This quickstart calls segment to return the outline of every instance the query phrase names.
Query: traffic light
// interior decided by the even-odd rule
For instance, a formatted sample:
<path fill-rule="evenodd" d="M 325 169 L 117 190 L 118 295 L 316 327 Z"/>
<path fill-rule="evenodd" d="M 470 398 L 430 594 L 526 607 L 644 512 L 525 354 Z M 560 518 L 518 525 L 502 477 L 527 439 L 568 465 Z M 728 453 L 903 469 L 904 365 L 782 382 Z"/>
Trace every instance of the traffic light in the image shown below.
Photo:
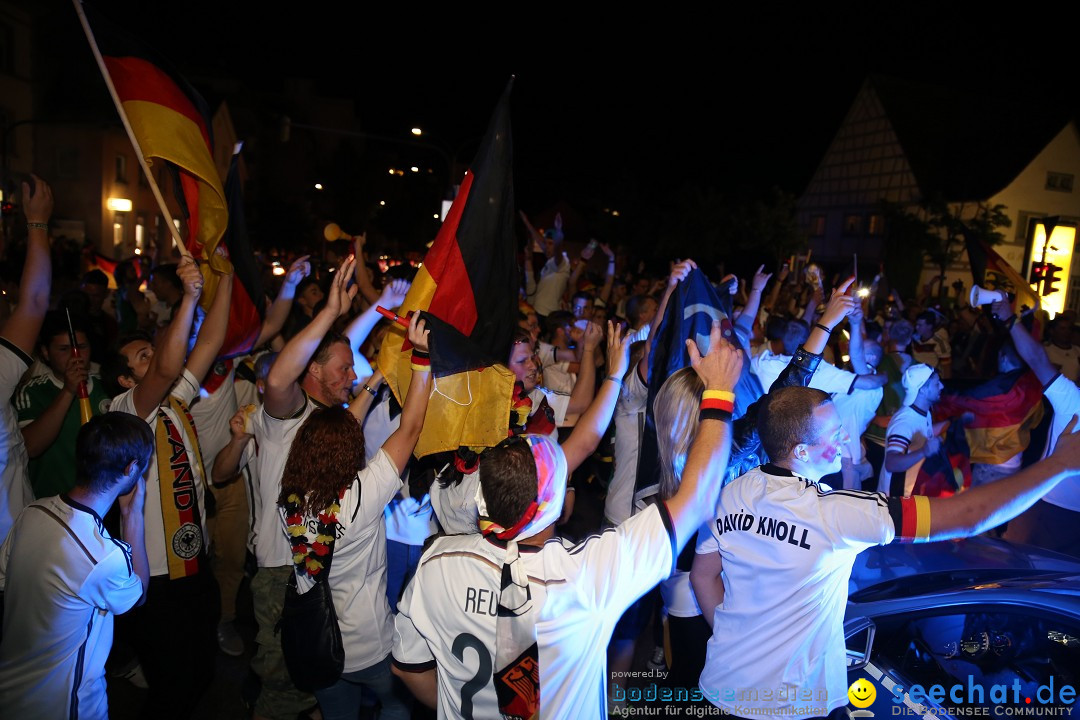
<path fill-rule="evenodd" d="M 1038 262 L 1032 262 L 1031 265 L 1028 280 L 1030 284 L 1037 286 L 1043 281 L 1046 269 L 1046 263 Z"/>
<path fill-rule="evenodd" d="M 1043 284 L 1042 295 L 1046 296 L 1059 291 L 1059 288 L 1054 287 L 1055 283 L 1062 279 L 1056 275 L 1064 269 L 1057 265 L 1048 262 L 1045 267 L 1045 271 L 1043 277 Z"/>

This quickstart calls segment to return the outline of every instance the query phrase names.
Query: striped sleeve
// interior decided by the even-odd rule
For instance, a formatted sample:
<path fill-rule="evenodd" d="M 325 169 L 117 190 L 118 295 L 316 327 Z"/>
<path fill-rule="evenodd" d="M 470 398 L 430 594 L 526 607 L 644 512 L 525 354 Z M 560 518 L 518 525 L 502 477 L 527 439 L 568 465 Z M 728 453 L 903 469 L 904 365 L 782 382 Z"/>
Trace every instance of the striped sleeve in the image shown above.
<path fill-rule="evenodd" d="M 911 439 L 902 435 L 897 434 L 893 434 L 886 437 L 886 452 L 893 452 L 906 453 L 910 445 Z"/>
<path fill-rule="evenodd" d="M 892 497 L 888 498 L 889 513 L 894 523 L 896 538 L 902 542 L 927 542 L 930 534 L 930 505 L 928 496 L 915 495 L 910 497 Z"/>

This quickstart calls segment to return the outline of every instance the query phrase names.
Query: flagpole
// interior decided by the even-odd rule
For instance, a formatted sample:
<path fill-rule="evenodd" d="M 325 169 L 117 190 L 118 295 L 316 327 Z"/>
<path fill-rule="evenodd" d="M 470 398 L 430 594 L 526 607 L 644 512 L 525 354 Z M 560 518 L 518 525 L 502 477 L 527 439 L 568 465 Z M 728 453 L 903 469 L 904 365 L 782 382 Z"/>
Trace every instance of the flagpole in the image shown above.
<path fill-rule="evenodd" d="M 184 243 L 142 151 L 138 141 L 125 113 L 82 7 L 82 0 L 72 0 L 77 14 L 91 49 L 129 139 L 133 146 L 140 166 L 170 230 L 174 242 L 182 257 L 190 258 L 191 254 Z"/>

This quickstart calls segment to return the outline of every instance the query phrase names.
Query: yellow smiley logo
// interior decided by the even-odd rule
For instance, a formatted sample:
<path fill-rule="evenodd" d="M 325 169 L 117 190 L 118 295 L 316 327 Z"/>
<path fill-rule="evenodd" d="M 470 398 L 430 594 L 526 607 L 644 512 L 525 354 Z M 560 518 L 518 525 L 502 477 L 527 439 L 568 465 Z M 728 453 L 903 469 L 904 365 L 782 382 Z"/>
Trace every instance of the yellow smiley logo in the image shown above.
<path fill-rule="evenodd" d="M 864 678 L 860 678 L 849 687 L 848 696 L 850 703 L 857 708 L 866 708 L 873 704 L 876 698 L 876 688 L 871 682 Z"/>

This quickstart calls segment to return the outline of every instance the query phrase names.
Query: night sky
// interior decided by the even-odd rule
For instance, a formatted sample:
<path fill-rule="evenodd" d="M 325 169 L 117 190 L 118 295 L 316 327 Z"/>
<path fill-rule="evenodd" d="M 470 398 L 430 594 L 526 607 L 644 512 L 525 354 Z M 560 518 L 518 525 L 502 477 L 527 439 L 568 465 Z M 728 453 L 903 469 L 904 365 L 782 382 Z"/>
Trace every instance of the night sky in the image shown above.
<path fill-rule="evenodd" d="M 513 94 L 516 186 L 519 205 L 536 210 L 558 201 L 611 204 L 685 186 L 711 187 L 728 196 L 752 198 L 775 186 L 796 194 L 802 191 L 867 73 L 881 73 L 992 94 L 1005 103 L 1059 102 L 1076 108 L 1075 51 L 1014 11 L 1006 16 L 913 6 L 815 12 L 768 7 L 733 15 L 728 7 L 652 7 L 647 15 L 613 7 L 609 15 L 574 7 L 506 5 L 497 13 L 466 13 L 449 4 L 433 12 L 410 8 L 389 12 L 370 3 L 354 3 L 128 2 L 101 2 L 102 9 L 153 44 L 198 85 L 198 77 L 235 77 L 250 87 L 273 87 L 284 76 L 312 77 L 324 93 L 354 99 L 365 131 L 405 137 L 412 126 L 423 127 L 431 140 L 449 148 L 466 147 L 483 133 L 490 111 L 511 73 L 517 77 Z M 60 42 L 54 58 L 79 63 L 90 61 L 66 0 L 45 0 L 28 5 L 45 9 L 41 21 Z"/>

